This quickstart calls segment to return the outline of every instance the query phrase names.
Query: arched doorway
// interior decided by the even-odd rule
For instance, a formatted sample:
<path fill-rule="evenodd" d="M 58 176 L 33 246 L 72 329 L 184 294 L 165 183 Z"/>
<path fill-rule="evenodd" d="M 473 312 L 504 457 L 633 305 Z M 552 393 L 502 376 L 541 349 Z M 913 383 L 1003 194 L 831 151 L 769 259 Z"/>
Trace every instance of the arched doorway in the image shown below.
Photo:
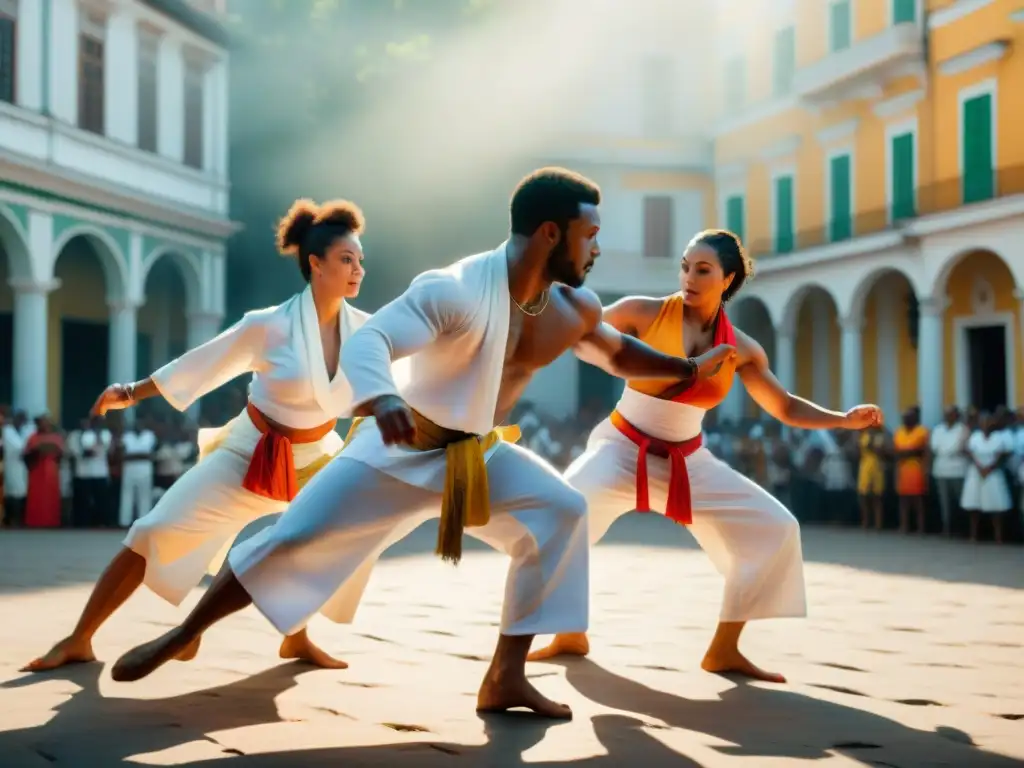
<path fill-rule="evenodd" d="M 795 377 L 794 393 L 828 408 L 841 408 L 841 384 L 840 329 L 836 302 L 830 292 L 818 285 L 807 285 L 799 288 L 790 301 L 785 314 L 787 322 L 794 329 Z"/>
<path fill-rule="evenodd" d="M 952 261 L 936 293 L 946 295 L 948 306 L 945 314 L 946 390 L 954 396 L 946 398 L 964 406 L 972 405 L 989 411 L 1001 405 L 1015 408 L 1023 401 L 1021 395 L 1020 302 L 1015 281 L 1007 264 L 998 254 L 987 250 L 976 250 L 961 254 Z"/>
<path fill-rule="evenodd" d="M 53 273 L 60 285 L 49 295 L 48 310 L 47 390 L 49 410 L 58 423 L 69 429 L 74 428 L 86 417 L 97 395 L 109 384 L 110 314 L 108 303 L 124 295 L 124 279 L 123 256 L 115 242 L 101 232 L 70 233 L 55 245 L 56 259 Z"/>
<path fill-rule="evenodd" d="M 27 276 L 29 266 L 27 247 L 14 214 L 4 207 L 0 207 L 0 372 L 0 405 L 12 404 L 13 398 L 14 342 L 14 294 L 10 284 L 11 278 Z"/>
<path fill-rule="evenodd" d="M 856 293 L 850 315 L 863 318 L 862 343 L 863 401 L 880 404 L 888 424 L 899 423 L 899 414 L 908 407 L 919 403 L 917 357 L 919 314 L 918 302 L 914 288 L 907 276 L 895 269 L 885 269 L 867 276 Z"/>

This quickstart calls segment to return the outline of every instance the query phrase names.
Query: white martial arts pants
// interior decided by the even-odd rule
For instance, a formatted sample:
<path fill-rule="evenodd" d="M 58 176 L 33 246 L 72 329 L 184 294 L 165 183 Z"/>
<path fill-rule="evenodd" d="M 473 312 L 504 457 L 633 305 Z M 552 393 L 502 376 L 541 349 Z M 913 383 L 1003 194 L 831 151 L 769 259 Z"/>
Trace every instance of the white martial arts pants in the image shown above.
<path fill-rule="evenodd" d="M 688 528 L 726 581 L 720 621 L 740 622 L 758 619 L 806 616 L 806 603 L 800 530 L 796 518 L 769 493 L 702 448 L 687 458 L 693 521 Z M 634 509 L 636 502 L 636 477 L 637 447 L 607 420 L 594 429 L 585 452 L 567 469 L 566 480 L 586 496 L 589 512 L 589 538 L 592 544 L 600 540 L 617 518 Z M 670 461 L 648 454 L 650 508 L 664 512 L 667 500 Z"/>
<path fill-rule="evenodd" d="M 155 593 L 174 605 L 178 605 L 209 571 L 215 572 L 223 563 L 227 550 L 242 529 L 256 519 L 282 512 L 288 503 L 250 493 L 241 486 L 250 464 L 252 452 L 261 435 L 244 412 L 220 430 L 211 430 L 212 438 L 223 437 L 220 447 L 202 456 L 202 460 L 186 472 L 162 495 L 151 512 L 134 522 L 123 543 L 147 561 L 144 583 Z M 319 442 L 292 445 L 296 465 L 301 467 L 341 449 L 342 442 L 337 433 L 331 432 Z"/>
<path fill-rule="evenodd" d="M 153 503 L 153 464 L 148 461 L 126 461 L 123 465 L 122 472 L 119 511 L 119 522 L 122 527 L 128 527 L 137 519 L 143 517 L 151 510 Z"/>
<path fill-rule="evenodd" d="M 280 632 L 290 634 L 318 610 L 336 622 L 351 622 L 374 562 L 388 545 L 404 537 L 425 520 L 440 514 L 441 493 L 410 485 L 343 453 L 315 476 L 274 524 L 233 548 L 229 555 L 230 566 L 259 609 Z M 525 449 L 501 442 L 487 461 L 491 507 L 490 523 L 466 532 L 511 556 L 501 626 L 503 635 L 526 635 L 586 631 L 588 619 L 589 579 L 584 496 L 568 485 L 553 468 Z"/>

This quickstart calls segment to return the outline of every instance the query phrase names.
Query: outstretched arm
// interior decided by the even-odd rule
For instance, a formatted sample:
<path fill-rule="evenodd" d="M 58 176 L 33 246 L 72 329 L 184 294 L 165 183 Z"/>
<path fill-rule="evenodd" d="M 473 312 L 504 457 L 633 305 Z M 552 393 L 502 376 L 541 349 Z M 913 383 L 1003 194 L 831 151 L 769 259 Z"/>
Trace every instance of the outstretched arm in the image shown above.
<path fill-rule="evenodd" d="M 211 340 L 186 352 L 144 379 L 133 383 L 113 384 L 104 391 L 93 406 L 93 412 L 101 416 L 106 410 L 126 408 L 152 397 L 161 396 L 176 410 L 185 411 L 199 398 L 240 375 L 254 370 L 259 361 L 264 339 L 265 326 L 262 312 L 253 312 L 245 315 L 236 323 Z"/>
<path fill-rule="evenodd" d="M 770 369 L 767 357 L 761 345 L 742 332 L 737 331 L 738 351 L 741 363 L 737 370 L 746 389 L 755 402 L 772 416 L 788 426 L 806 429 L 829 429 L 836 428 L 861 429 L 881 423 L 881 413 L 877 407 L 872 405 L 858 406 L 845 413 L 824 408 L 789 392 L 784 388 Z"/>
<path fill-rule="evenodd" d="M 692 360 L 664 354 L 604 321 L 604 313 L 598 297 L 589 290 L 574 291 L 573 297 L 587 332 L 575 345 L 573 350 L 578 358 L 619 378 L 638 379 L 644 378 L 693 380 L 697 374 L 697 364 Z M 620 324 L 628 325 L 628 321 L 620 316 Z"/>
<path fill-rule="evenodd" d="M 418 277 L 403 294 L 382 308 L 348 339 L 341 352 L 341 367 L 353 390 L 354 415 L 367 416 L 373 413 L 373 403 L 381 398 L 399 395 L 392 371 L 392 363 L 410 355 L 425 347 L 443 334 L 455 331 L 469 321 L 476 306 L 466 297 L 466 288 L 454 277 L 444 272 L 428 272 Z"/>

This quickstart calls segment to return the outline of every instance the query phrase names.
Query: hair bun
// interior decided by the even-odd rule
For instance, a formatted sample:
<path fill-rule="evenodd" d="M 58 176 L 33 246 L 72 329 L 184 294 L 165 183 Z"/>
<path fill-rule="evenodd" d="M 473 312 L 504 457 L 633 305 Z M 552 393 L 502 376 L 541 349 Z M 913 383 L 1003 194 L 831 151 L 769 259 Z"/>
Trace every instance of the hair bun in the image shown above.
<path fill-rule="evenodd" d="M 294 255 L 297 251 L 316 222 L 320 209 L 312 199 L 300 199 L 295 201 L 278 225 L 277 232 L 277 245 L 280 252 L 285 255 Z"/>

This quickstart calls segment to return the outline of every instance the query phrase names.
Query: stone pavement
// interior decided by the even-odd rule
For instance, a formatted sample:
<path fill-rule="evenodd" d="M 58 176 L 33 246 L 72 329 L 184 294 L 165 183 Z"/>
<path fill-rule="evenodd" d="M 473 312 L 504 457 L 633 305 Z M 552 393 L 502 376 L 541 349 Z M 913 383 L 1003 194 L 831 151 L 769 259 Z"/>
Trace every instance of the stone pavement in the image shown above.
<path fill-rule="evenodd" d="M 302 768 L 322 765 L 487 766 L 750 766 L 768 768 L 813 760 L 817 766 L 940 766 L 979 768 L 1024 765 L 1024 554 L 1021 549 L 813 528 L 804 533 L 811 618 L 752 624 L 744 647 L 756 662 L 789 675 L 788 686 L 749 684 L 703 673 L 698 664 L 715 622 L 721 580 L 682 530 L 658 517 L 632 515 L 619 524 L 593 555 L 592 657 L 567 663 L 532 664 L 529 671 L 543 691 L 574 706 L 575 721 L 554 726 L 528 717 L 479 718 L 472 704 L 495 638 L 505 567 L 504 557 L 474 548 L 457 570 L 428 555 L 433 533 L 423 528 L 380 563 L 355 626 L 341 628 L 316 619 L 310 632 L 327 647 L 352 663 L 347 671 L 314 670 L 276 659 L 277 636 L 251 608 L 212 630 L 195 662 L 170 664 L 139 684 L 116 684 L 98 663 L 26 678 L 16 668 L 69 630 L 94 579 L 120 540 L 114 532 L 0 532 L 0 768 L 117 766 L 127 764 L 202 766 L 215 759 L 244 768 Z M 99 634 L 95 651 L 106 661 L 176 622 L 199 594 L 178 610 L 141 591 Z"/>

